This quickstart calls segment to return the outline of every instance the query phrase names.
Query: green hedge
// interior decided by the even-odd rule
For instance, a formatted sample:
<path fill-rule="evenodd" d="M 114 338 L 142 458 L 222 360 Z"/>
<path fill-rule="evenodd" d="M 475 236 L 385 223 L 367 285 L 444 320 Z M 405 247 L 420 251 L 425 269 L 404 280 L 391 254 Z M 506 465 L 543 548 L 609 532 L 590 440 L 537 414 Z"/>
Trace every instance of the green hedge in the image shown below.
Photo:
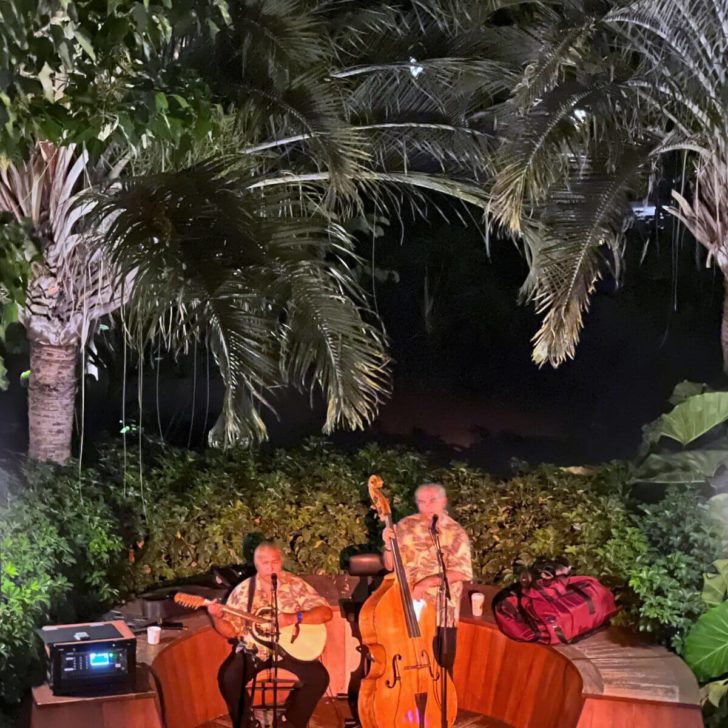
<path fill-rule="evenodd" d="M 476 578 L 485 582 L 508 583 L 518 563 L 528 563 L 537 556 L 567 555 L 578 571 L 597 575 L 614 588 L 623 610 L 620 619 L 679 649 L 685 631 L 701 612 L 702 573 L 720 553 L 718 538 L 709 523 L 703 499 L 694 489 L 671 490 L 657 505 L 640 505 L 632 500 L 624 485 L 626 468 L 616 463 L 586 474 L 550 467 L 525 470 L 503 482 L 457 462 L 445 469 L 434 467 L 422 454 L 369 447 L 350 454 L 337 451 L 321 440 L 313 440 L 294 450 L 261 455 L 245 451 L 210 451 L 202 455 L 147 443 L 142 478 L 134 454 L 126 457 L 118 447 L 108 446 L 93 469 L 37 468 L 27 473 L 27 484 L 0 515 L 3 598 L 0 602 L 0 700 L 14 702 L 37 673 L 39 645 L 32 630 L 41 623 L 91 618 L 113 603 L 158 583 L 206 571 L 212 566 L 240 562 L 244 539 L 271 537 L 283 545 L 289 570 L 336 574 L 348 552 L 379 547 L 379 528 L 370 507 L 365 483 L 372 472 L 382 474 L 397 518 L 413 511 L 412 492 L 423 480 L 437 480 L 449 488 L 451 511 L 472 537 Z"/>
<path fill-rule="evenodd" d="M 32 630 L 47 622 L 69 622 L 94 615 L 118 597 L 118 576 L 121 571 L 124 543 L 113 502 L 105 488 L 89 474 L 80 479 L 69 470 L 47 467 L 34 467 L 27 472 L 28 487 L 0 512 L 0 700 L 11 703 L 19 700 L 29 683 L 40 676 L 39 641 Z"/>

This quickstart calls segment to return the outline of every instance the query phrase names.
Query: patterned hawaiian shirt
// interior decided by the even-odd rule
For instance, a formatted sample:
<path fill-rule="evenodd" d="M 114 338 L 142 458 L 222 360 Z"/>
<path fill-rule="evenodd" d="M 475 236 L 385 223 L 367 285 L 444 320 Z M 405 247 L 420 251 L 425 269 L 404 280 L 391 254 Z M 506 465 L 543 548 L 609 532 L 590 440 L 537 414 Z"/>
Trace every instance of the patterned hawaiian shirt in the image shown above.
<path fill-rule="evenodd" d="M 302 579 L 284 571 L 278 577 L 278 607 L 279 613 L 293 613 L 307 611 L 319 606 L 328 606 L 326 599 L 317 593 L 312 586 Z M 226 614 L 225 618 L 238 630 L 240 641 L 249 649 L 253 650 L 257 649 L 257 656 L 262 660 L 266 660 L 270 655 L 270 650 L 256 643 L 250 634 L 247 623 L 232 615 Z M 247 611 L 249 590 L 252 579 L 249 578 L 235 587 L 226 600 L 227 605 L 243 611 Z M 251 610 L 254 614 L 259 609 L 265 607 L 271 607 L 272 601 L 271 591 L 264 591 L 262 584 L 257 581 Z"/>
<path fill-rule="evenodd" d="M 430 521 L 417 514 L 403 518 L 396 525 L 396 534 L 406 573 L 411 586 L 425 578 L 439 573 L 436 551 L 429 528 Z M 471 549 L 469 539 L 464 529 L 448 515 L 444 514 L 438 521 L 438 530 L 445 566 L 448 571 L 455 571 L 465 575 L 468 580 L 472 579 Z M 450 584 L 451 599 L 447 606 L 447 626 L 457 626 L 463 583 Z M 427 590 L 427 594 L 436 605 L 440 586 L 434 585 Z M 441 623 L 439 612 L 437 624 Z"/>

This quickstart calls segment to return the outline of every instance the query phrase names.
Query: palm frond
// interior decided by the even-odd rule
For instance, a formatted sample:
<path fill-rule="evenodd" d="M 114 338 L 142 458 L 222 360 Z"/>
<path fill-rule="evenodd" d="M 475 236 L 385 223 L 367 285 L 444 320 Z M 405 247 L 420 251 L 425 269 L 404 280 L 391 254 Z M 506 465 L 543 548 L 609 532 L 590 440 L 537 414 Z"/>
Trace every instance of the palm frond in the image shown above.
<path fill-rule="evenodd" d="M 713 259 L 723 271 L 728 270 L 728 157 L 724 154 L 722 159 L 712 155 L 699 159 L 694 182 L 692 200 L 689 201 L 675 190 L 672 194 L 677 204 L 677 208 L 668 208 L 669 212 L 682 222 L 695 238 L 708 252 L 708 265 Z M 728 143 L 723 151 L 728 152 Z"/>
<path fill-rule="evenodd" d="M 209 435 L 212 443 L 226 446 L 242 440 L 258 440 L 267 436 L 259 408 L 273 408 L 267 397 L 270 390 L 293 380 L 300 386 L 321 385 L 330 408 L 325 427 L 343 424 L 359 426 L 373 418 L 380 398 L 386 394 L 386 357 L 375 319 L 365 322 L 364 297 L 350 268 L 342 262 L 351 257 L 351 241 L 321 204 L 325 190 L 267 184 L 269 177 L 250 177 L 250 169 L 236 161 L 216 159 L 177 172 L 126 180 L 97 198 L 97 214 L 113 219 L 104 246 L 120 271 L 135 270 L 135 286 L 127 317 L 133 340 L 158 339 L 174 352 L 183 351 L 195 339 L 208 341 L 226 387 L 222 416 Z"/>
<path fill-rule="evenodd" d="M 388 363 L 383 335 L 366 319 L 375 320 L 371 312 L 361 309 L 352 297 L 350 290 L 354 279 L 346 265 L 321 262 L 318 266 L 307 262 L 288 271 L 291 292 L 284 329 L 283 354 L 282 364 L 288 380 L 300 387 L 310 388 L 312 383 L 317 384 L 325 395 L 328 404 L 324 431 L 329 433 L 343 424 L 353 429 L 362 428 L 374 419 L 381 403 L 390 391 Z"/>
<path fill-rule="evenodd" d="M 725 109 L 728 80 L 725 73 L 725 58 L 728 53 L 728 11 L 723 0 L 658 0 L 652 3 L 639 0 L 624 7 L 614 9 L 605 18 L 607 24 L 625 37 L 631 47 L 650 64 L 654 83 L 651 93 L 668 107 L 673 116 L 679 118 L 697 131 L 711 135 L 726 133 Z"/>
<path fill-rule="evenodd" d="M 607 249 L 615 257 L 620 255 L 619 244 L 624 233 L 630 207 L 628 194 L 649 156 L 650 146 L 641 147 L 626 147 L 616 170 L 605 168 L 604 160 L 573 159 L 570 179 L 567 185 L 551 193 L 538 223 L 530 223 L 524 229 L 524 241 L 529 248 L 530 273 L 522 292 L 525 299 L 534 302 L 537 312 L 544 315 L 542 326 L 534 338 L 533 360 L 539 365 L 549 362 L 555 367 L 574 356 L 576 344 L 583 324 L 583 315 L 588 310 L 590 297 L 601 274 Z"/>
<path fill-rule="evenodd" d="M 81 197 L 93 173 L 87 153 L 71 145 L 60 148 L 46 142 L 39 142 L 27 162 L 18 166 L 11 164 L 0 172 L 0 209 L 10 212 L 18 221 L 31 220 L 41 245 L 42 259 L 34 267 L 34 275 L 29 282 L 25 305 L 20 311 L 20 317 L 30 337 L 54 344 L 85 344 L 95 321 L 123 304 L 123 294 L 113 288 L 112 283 L 115 274 L 106 260 L 93 250 L 93 238 L 101 233 L 105 221 L 100 219 L 95 227 L 89 223 L 92 205 Z"/>

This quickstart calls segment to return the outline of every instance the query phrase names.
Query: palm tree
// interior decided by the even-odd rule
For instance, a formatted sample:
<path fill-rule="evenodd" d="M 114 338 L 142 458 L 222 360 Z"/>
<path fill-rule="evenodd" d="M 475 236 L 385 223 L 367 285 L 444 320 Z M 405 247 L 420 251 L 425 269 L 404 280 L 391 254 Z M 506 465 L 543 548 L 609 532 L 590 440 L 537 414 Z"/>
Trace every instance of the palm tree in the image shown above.
<path fill-rule="evenodd" d="M 357 262 L 343 223 L 369 205 L 379 211 L 409 202 L 423 214 L 443 194 L 482 208 L 491 134 L 477 117 L 483 104 L 508 85 L 507 60 L 473 60 L 462 50 L 483 55 L 498 49 L 499 35 L 485 27 L 470 33 L 467 16 L 449 16 L 441 2 L 416 3 L 399 10 L 283 0 L 214 5 L 210 22 L 194 25 L 187 35 L 171 34 L 154 61 L 183 69 L 207 87 L 219 110 L 208 145 L 185 151 L 152 142 L 134 152 L 134 174 L 73 201 L 88 157 L 42 144 L 27 166 L 9 169 L 5 206 L 40 226 L 51 220 L 44 245 L 45 266 L 33 281 L 23 317 L 31 340 L 31 456 L 62 461 L 68 457 L 78 356 L 99 318 L 123 306 L 124 332 L 141 351 L 155 337 L 176 353 L 202 340 L 210 346 L 226 385 L 224 409 L 209 438 L 217 445 L 266 437 L 259 411 L 270 389 L 288 383 L 323 389 L 328 405 L 325 430 L 344 424 L 358 428 L 370 421 L 389 386 L 384 338 L 353 272 Z M 505 73 L 498 82 L 486 70 Z"/>
<path fill-rule="evenodd" d="M 125 288 L 114 286 L 115 275 L 106 260 L 94 247 L 95 238 L 103 232 L 103 225 L 95 227 L 84 225 L 93 206 L 91 201 L 83 202 L 80 197 L 94 172 L 89 162 L 88 155 L 72 146 L 61 148 L 42 142 L 37 145 L 28 161 L 20 166 L 11 164 L 0 172 L 0 210 L 11 214 L 18 222 L 31 224 L 40 255 L 32 264 L 23 304 L 19 307 L 19 320 L 25 328 L 30 347 L 29 416 L 29 455 L 35 459 L 63 462 L 69 457 L 77 382 L 76 366 L 82 347 L 92 338 L 97 321 L 121 306 L 126 296 Z"/>
<path fill-rule="evenodd" d="M 678 206 L 670 211 L 682 221 L 722 271 L 728 292 L 727 238 L 728 224 L 728 120 L 725 113 L 728 92 L 725 59 L 728 54 L 728 5 L 725 0 L 639 0 L 633 3 L 570 3 L 538 9 L 534 29 L 540 42 L 536 52 L 524 60 L 525 74 L 499 115 L 504 134 L 495 163 L 497 171 L 491 210 L 503 228 L 523 241 L 531 268 L 523 293 L 545 317 L 535 340 L 534 361 L 556 366 L 573 355 L 590 296 L 606 265 L 618 267 L 629 216 L 629 199 L 637 196 L 664 156 L 675 151 L 685 153 L 685 170 L 694 182 L 691 201 L 675 193 Z M 724 310 L 722 336 L 725 368 L 728 372 L 728 298 Z"/>

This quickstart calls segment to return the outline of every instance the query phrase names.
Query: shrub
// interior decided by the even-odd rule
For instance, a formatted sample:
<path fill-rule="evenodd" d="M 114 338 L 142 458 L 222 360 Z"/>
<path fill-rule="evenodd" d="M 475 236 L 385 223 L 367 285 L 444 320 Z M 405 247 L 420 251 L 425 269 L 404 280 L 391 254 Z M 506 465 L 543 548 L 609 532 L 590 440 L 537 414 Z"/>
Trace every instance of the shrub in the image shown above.
<path fill-rule="evenodd" d="M 55 605 L 67 595 L 72 585 L 59 571 L 70 562 L 71 555 L 69 547 L 48 515 L 24 503 L 13 505 L 11 517 L 0 520 L 0 655 L 0 683 L 2 687 L 2 699 L 12 703 L 19 700 L 31 674 L 37 669 L 38 647 L 33 630 L 49 619 Z"/>
<path fill-rule="evenodd" d="M 660 640 L 669 643 L 677 652 L 682 652 L 684 637 L 696 620 L 707 608 L 700 595 L 703 587 L 703 574 L 711 569 L 711 564 L 722 552 L 720 532 L 709 516 L 707 502 L 696 487 L 674 487 L 667 490 L 664 498 L 657 503 L 640 506 L 634 519 L 645 539 L 647 550 L 637 555 L 630 567 L 628 584 L 635 594 L 638 605 L 638 625 L 641 630 L 655 633 Z"/>
<path fill-rule="evenodd" d="M 39 674 L 40 641 L 34 634 L 34 629 L 47 622 L 70 622 L 92 617 L 118 597 L 115 580 L 124 544 L 119 535 L 117 519 L 111 504 L 92 477 L 79 478 L 71 470 L 37 466 L 28 472 L 29 487 L 21 495 L 13 499 L 0 515 L 0 667 L 1 699 L 10 703 L 18 700 L 31 679 Z"/>

